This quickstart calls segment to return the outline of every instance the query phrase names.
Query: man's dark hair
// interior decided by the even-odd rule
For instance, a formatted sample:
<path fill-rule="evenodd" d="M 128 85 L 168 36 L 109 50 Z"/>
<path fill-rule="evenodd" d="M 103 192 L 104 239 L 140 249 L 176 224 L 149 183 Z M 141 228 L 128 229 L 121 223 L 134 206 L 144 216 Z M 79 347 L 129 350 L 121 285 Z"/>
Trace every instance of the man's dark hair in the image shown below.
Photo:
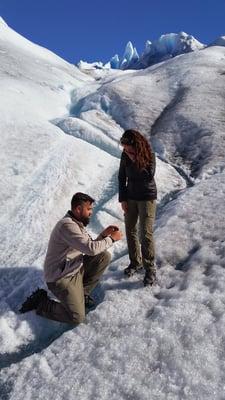
<path fill-rule="evenodd" d="M 74 194 L 71 200 L 71 209 L 75 208 L 80 205 L 81 205 L 86 202 L 90 202 L 91 204 L 96 201 L 93 198 L 86 194 L 79 192 L 78 192 Z"/>

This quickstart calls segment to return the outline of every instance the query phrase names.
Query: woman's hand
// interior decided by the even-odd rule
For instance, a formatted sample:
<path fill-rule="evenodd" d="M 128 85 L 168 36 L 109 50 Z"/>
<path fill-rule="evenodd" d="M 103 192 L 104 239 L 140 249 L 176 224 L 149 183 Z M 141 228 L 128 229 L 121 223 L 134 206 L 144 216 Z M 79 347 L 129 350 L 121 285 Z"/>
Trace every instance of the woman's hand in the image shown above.
<path fill-rule="evenodd" d="M 126 201 L 122 201 L 121 204 L 122 209 L 126 215 L 127 211 L 128 213 L 128 202 Z"/>

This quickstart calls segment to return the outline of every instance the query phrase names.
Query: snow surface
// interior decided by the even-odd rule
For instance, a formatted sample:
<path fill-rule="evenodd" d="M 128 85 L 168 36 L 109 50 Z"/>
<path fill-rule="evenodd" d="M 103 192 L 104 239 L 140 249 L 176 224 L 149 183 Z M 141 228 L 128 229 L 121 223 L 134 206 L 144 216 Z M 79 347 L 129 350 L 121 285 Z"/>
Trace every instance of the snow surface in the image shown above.
<path fill-rule="evenodd" d="M 225 47 L 210 47 L 201 51 L 183 55 L 141 71 L 98 71 L 98 75 L 83 73 L 47 50 L 28 42 L 0 21 L 0 76 L 1 82 L 0 127 L 2 137 L 0 159 L 2 170 L 0 181 L 0 312 L 0 400 L 56 399 L 177 400 L 221 400 L 225 398 L 224 361 L 225 334 L 224 329 L 225 284 L 224 207 L 225 184 L 224 137 L 224 105 Z M 87 192 L 97 200 L 90 230 L 94 237 L 108 224 L 117 223 L 124 232 L 123 214 L 117 200 L 117 175 L 121 150 L 118 143 L 122 132 L 129 127 L 137 128 L 149 137 L 157 153 L 158 210 L 155 228 L 158 274 L 158 284 L 152 289 L 142 287 L 143 272 L 128 280 L 124 278 L 123 269 L 128 262 L 125 238 L 111 248 L 113 260 L 100 285 L 94 293 L 99 303 L 98 307 L 87 315 L 87 322 L 72 329 L 65 324 L 49 321 L 30 313 L 20 315 L 17 310 L 28 294 L 38 286 L 44 286 L 42 267 L 49 235 L 53 226 L 69 207 L 72 194 L 77 191 Z"/>

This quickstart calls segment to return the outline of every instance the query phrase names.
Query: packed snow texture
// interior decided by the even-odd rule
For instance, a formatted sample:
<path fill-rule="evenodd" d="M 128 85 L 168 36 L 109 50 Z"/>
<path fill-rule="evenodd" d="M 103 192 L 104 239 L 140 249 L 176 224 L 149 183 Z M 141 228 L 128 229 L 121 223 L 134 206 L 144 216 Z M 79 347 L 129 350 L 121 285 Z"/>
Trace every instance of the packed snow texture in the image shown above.
<path fill-rule="evenodd" d="M 0 299 L 0 358 L 0 400 L 56 399 L 99 400 L 117 399 L 150 400 L 217 400 L 225 398 L 224 371 L 225 276 L 224 215 L 225 177 L 224 104 L 225 48 L 213 46 L 198 52 L 192 52 L 140 71 L 121 71 L 98 69 L 97 75 L 88 72 L 84 73 L 47 50 L 31 43 L 11 30 L 4 22 L 0 20 L 0 73 L 1 85 L 0 124 L 1 132 L 0 225 L 1 250 Z M 77 191 L 87 192 L 96 199 L 94 214 L 89 229 L 94 238 L 107 225 L 116 223 L 124 231 L 123 213 L 118 202 L 117 176 L 121 151 L 119 139 L 126 128 L 137 128 L 149 138 L 156 152 L 157 159 L 156 178 L 159 193 L 155 232 L 158 284 L 151 289 L 142 287 L 143 272 L 127 280 L 122 272 L 128 261 L 125 238 L 111 247 L 112 263 L 94 294 L 98 303 L 97 308 L 88 314 L 86 323 L 74 328 L 36 316 L 33 312 L 22 315 L 17 313 L 22 301 L 38 286 L 44 286 L 42 267 L 50 231 L 57 220 L 62 217 L 69 207 L 72 194 Z"/>

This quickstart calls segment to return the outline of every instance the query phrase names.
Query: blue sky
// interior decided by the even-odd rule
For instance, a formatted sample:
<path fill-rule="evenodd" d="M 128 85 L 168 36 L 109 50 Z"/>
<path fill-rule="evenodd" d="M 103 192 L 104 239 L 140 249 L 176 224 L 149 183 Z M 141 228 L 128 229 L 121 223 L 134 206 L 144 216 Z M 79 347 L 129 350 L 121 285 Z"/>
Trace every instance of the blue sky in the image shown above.
<path fill-rule="evenodd" d="M 126 44 L 130 39 L 140 54 L 143 50 L 146 40 L 155 40 L 162 34 L 182 31 L 191 34 L 204 43 L 209 43 L 218 37 L 225 34 L 225 0 L 205 0 L 201 1 L 195 0 L 184 1 L 178 0 L 173 1 L 165 0 L 113 0 L 109 2 L 104 0 L 0 0 L 0 14 L 9 26 L 28 39 L 53 51 L 68 61 L 74 63 L 82 59 L 88 61 L 107 61 L 116 53 L 122 55 Z"/>

